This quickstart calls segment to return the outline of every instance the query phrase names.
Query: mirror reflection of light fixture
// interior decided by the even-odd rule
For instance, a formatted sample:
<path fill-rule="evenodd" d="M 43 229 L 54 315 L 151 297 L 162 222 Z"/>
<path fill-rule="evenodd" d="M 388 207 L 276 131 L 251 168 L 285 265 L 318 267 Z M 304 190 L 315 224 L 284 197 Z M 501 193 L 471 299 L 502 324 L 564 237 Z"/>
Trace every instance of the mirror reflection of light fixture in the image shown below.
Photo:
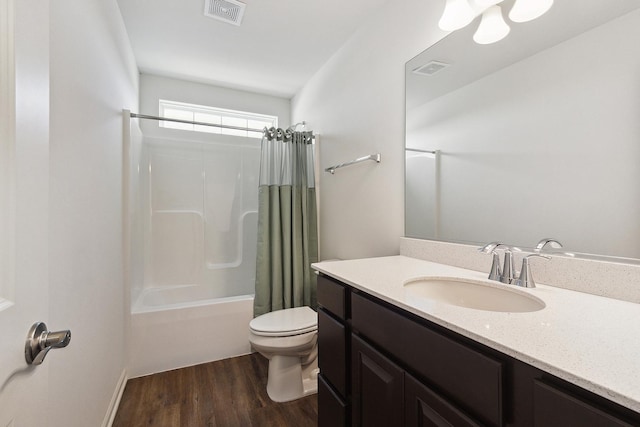
<path fill-rule="evenodd" d="M 531 21 L 539 17 L 548 11 L 553 6 L 553 0 L 517 0 L 509 13 L 509 18 L 511 21 L 519 23 Z"/>
<path fill-rule="evenodd" d="M 503 39 L 510 32 L 510 28 L 503 18 L 501 8 L 497 5 L 504 0 L 446 0 L 445 8 L 439 22 L 439 27 L 446 31 L 454 31 L 469 25 L 481 13 L 482 19 L 477 30 L 474 35 L 474 41 L 480 44 L 491 44 Z M 516 0 L 508 15 L 510 20 L 517 23 L 526 22 L 537 18 L 547 12 L 553 6 L 553 0 Z"/>
<path fill-rule="evenodd" d="M 442 30 L 449 31 L 454 31 L 462 28 L 468 25 L 476 16 L 475 12 L 467 0 L 446 0 L 445 8 L 439 22 L 439 26 Z"/>
<path fill-rule="evenodd" d="M 510 28 L 504 20 L 500 6 L 494 5 L 484 11 L 481 21 L 478 28 L 473 37 L 474 41 L 479 44 L 489 44 L 497 42 L 507 36 L 510 31 Z"/>

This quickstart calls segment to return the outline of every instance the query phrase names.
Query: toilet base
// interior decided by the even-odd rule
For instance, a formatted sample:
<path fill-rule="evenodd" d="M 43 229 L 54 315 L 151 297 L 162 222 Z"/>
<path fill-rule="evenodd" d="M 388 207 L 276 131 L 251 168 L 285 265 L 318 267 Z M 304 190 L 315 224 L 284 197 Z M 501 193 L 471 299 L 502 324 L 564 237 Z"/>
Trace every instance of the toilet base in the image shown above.
<path fill-rule="evenodd" d="M 317 358 L 314 357 L 312 361 L 305 365 L 301 365 L 299 356 L 289 356 L 273 355 L 269 361 L 267 389 L 267 393 L 271 400 L 278 402 L 285 402 L 295 400 L 317 392 L 317 376 L 319 371 L 317 365 Z"/>

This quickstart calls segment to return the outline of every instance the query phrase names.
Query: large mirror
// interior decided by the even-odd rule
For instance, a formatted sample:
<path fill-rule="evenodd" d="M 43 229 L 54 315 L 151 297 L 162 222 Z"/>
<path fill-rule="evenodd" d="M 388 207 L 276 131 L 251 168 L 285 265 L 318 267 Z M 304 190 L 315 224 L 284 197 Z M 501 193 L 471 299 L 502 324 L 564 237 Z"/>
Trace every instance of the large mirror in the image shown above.
<path fill-rule="evenodd" d="M 562 242 L 567 252 L 640 259 L 640 48 L 640 2 L 636 0 L 557 0 L 549 13 L 531 22 L 511 25 L 511 33 L 499 43 L 478 46 L 472 39 L 478 20 L 464 29 L 454 32 L 406 64 L 406 198 L 405 235 L 411 237 L 479 244 L 497 240 L 527 248 L 533 247 L 541 238 L 552 237 Z M 502 2 L 505 15 L 514 1 Z"/>

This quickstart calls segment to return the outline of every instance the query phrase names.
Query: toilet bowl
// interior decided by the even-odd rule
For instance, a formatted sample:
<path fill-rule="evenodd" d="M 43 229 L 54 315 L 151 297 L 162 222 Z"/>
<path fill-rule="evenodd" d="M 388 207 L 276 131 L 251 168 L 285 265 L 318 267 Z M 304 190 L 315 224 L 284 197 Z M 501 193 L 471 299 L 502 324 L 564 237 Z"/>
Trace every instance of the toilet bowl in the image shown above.
<path fill-rule="evenodd" d="M 318 373 L 317 358 L 317 313 L 308 307 L 298 307 L 271 312 L 254 318 L 250 323 L 249 340 L 254 350 L 269 360 L 267 393 L 272 400 L 278 402 L 284 402 L 294 400 L 317 392 L 317 377 Z"/>

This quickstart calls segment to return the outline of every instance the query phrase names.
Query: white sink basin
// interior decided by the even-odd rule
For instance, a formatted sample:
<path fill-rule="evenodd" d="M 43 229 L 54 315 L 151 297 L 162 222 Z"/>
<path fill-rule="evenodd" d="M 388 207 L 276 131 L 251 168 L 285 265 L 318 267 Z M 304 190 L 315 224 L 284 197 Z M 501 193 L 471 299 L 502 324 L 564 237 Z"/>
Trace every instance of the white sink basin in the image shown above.
<path fill-rule="evenodd" d="M 506 285 L 497 283 L 493 285 L 478 281 L 454 278 L 421 278 L 408 281 L 404 286 L 406 295 L 412 297 L 424 298 L 451 305 L 481 310 L 503 312 L 531 312 L 543 309 L 546 305 L 542 300 L 518 290 L 510 288 Z"/>

